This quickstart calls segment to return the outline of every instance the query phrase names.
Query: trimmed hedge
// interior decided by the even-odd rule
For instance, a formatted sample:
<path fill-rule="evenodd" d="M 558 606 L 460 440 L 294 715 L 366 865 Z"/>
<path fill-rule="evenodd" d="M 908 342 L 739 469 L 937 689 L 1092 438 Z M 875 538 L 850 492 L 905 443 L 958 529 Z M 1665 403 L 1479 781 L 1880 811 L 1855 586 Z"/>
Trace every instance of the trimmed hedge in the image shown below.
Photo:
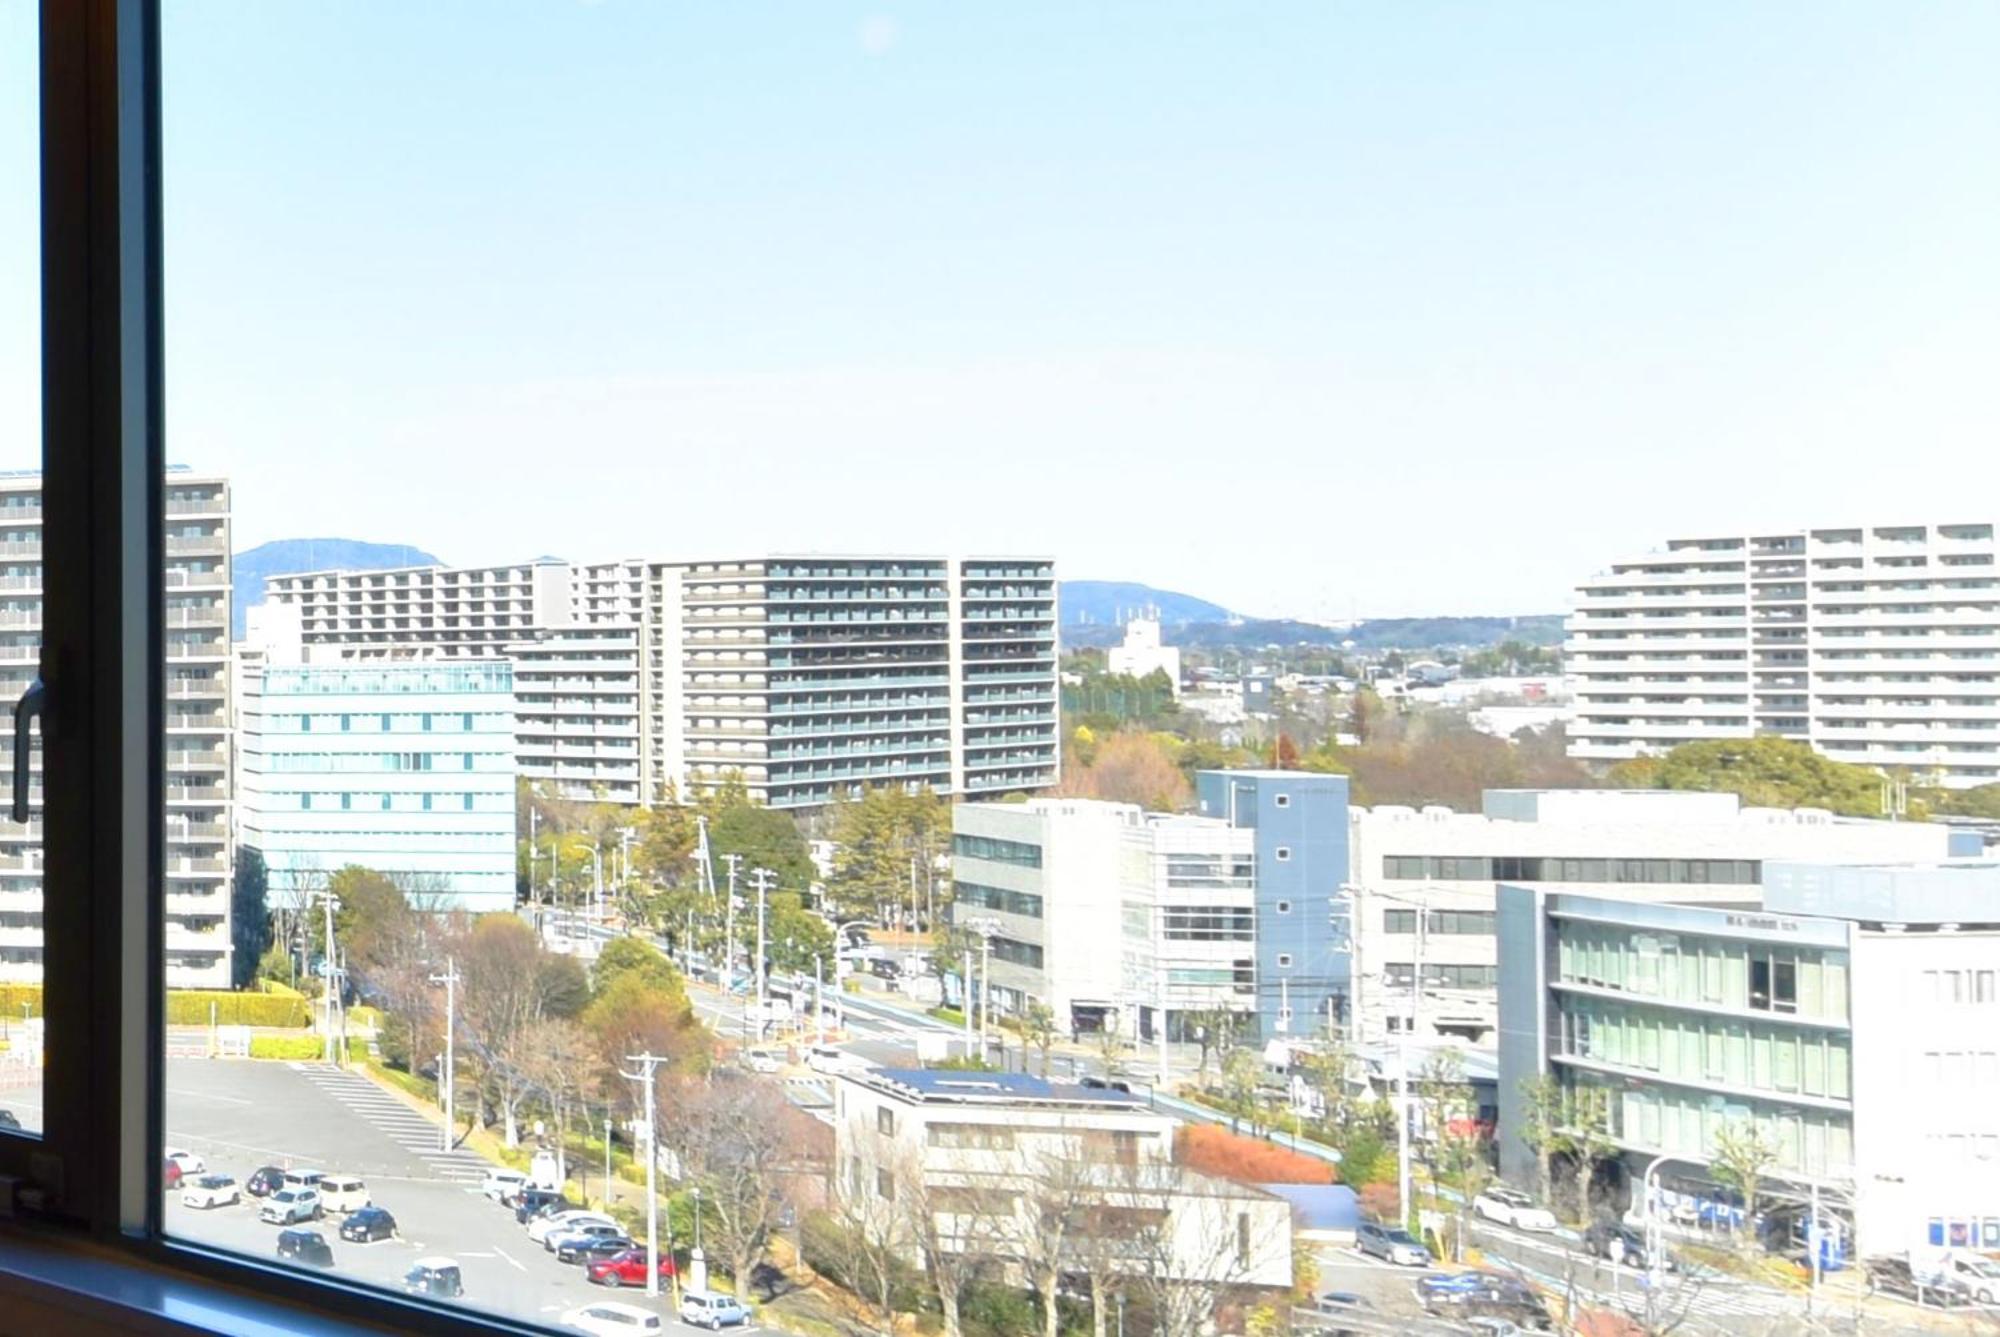
<path fill-rule="evenodd" d="M 324 1042 L 317 1036 L 259 1036 L 251 1036 L 249 1057 L 253 1059 L 296 1061 L 312 1061 L 324 1056 Z"/>
<path fill-rule="evenodd" d="M 311 1007 L 304 998 L 266 994 L 213 991 L 174 990 L 167 994 L 166 1022 L 172 1025 L 208 1025 L 211 1019 L 211 1003 L 214 1007 L 214 1021 L 218 1024 L 281 1028 L 303 1028 L 311 1024 Z"/>

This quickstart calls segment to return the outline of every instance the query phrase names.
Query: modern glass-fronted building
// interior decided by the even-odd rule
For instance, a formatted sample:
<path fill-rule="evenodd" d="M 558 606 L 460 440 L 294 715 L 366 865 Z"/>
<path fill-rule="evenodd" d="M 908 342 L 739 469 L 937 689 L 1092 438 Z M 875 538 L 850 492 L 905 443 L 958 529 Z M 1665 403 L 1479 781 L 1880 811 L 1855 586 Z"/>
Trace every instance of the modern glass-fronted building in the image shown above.
<path fill-rule="evenodd" d="M 1659 1157 L 1665 1182 L 1702 1192 L 1722 1129 L 1753 1125 L 1771 1156 L 1767 1207 L 1818 1192 L 1828 1209 L 1852 1215 L 1859 1247 L 1870 1255 L 1931 1246 L 2000 1247 L 2000 908 L 2000 865 L 1970 862 L 1923 865 L 1766 864 L 1763 904 L 1756 907 L 1678 906 L 1503 885 L 1499 893 L 1501 1159 L 1503 1175 L 1523 1184 L 1533 1178 L 1536 1157 L 1519 1135 L 1529 1117 L 1521 1084 L 1547 1072 L 1569 1090 L 1592 1092 L 1619 1156 L 1612 1168 L 1635 1180 Z"/>
<path fill-rule="evenodd" d="M 505 912 L 515 903 L 515 726 L 512 664 L 505 660 L 440 660 L 404 664 L 366 663 L 267 667 L 246 679 L 239 750 L 241 781 L 240 841 L 264 856 L 273 906 L 310 895 L 331 874 L 349 863 L 380 871 L 426 908 Z"/>

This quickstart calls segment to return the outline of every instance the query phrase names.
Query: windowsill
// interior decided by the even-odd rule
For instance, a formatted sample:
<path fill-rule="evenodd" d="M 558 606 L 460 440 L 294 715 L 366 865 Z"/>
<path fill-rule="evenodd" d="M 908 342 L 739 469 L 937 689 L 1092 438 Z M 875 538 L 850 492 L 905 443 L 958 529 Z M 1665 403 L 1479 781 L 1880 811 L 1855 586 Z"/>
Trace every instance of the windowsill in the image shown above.
<path fill-rule="evenodd" d="M 68 1337 L 96 1337 L 100 1334 L 158 1334 L 162 1337 L 202 1337 L 222 1333 L 234 1337 L 371 1337 L 394 1329 L 337 1318 L 321 1310 L 292 1305 L 150 1263 L 95 1243 L 10 1227 L 0 1231 L 0 1306 L 8 1332 L 62 1332 Z"/>

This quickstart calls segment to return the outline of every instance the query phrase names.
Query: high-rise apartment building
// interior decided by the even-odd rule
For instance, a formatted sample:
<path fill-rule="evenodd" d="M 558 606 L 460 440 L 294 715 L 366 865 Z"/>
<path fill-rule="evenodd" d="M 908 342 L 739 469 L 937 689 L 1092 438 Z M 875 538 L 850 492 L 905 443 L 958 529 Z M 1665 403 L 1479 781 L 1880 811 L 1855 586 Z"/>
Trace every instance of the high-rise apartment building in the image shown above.
<path fill-rule="evenodd" d="M 165 481 L 165 942 L 167 983 L 174 987 L 228 987 L 231 979 L 230 905 L 233 857 L 229 836 L 231 777 L 228 748 L 228 684 L 231 577 L 229 485 L 225 479 L 173 469 Z M 14 700 L 38 671 L 41 643 L 42 593 L 41 475 L 35 472 L 0 477 L 0 694 Z M 0 981 L 39 981 L 42 977 L 42 885 L 39 751 L 36 747 L 30 796 L 31 818 L 25 826 L 0 819 Z M 0 746 L 12 748 L 12 715 L 0 715 Z M 0 813 L 11 800 L 11 780 L 0 775 Z"/>
<path fill-rule="evenodd" d="M 271 579 L 266 597 L 301 608 L 299 635 L 305 658 L 512 655 L 535 663 L 518 678 L 522 768 L 568 794 L 647 804 L 740 775 L 753 797 L 777 807 L 813 807 L 870 786 L 900 785 L 974 797 L 1054 784 L 1058 761 L 1055 576 L 1046 558 L 784 557 L 698 562 L 621 561 L 486 568 L 477 573 L 431 568 L 384 572 L 322 572 Z M 626 709 L 633 656 L 638 666 L 637 710 Z"/>
<path fill-rule="evenodd" d="M 1773 734 L 1805 741 L 1835 760 L 1899 768 L 1958 787 L 2000 781 L 2000 581 L 1992 523 L 1812 529 L 1672 540 L 1660 551 L 1621 560 L 1579 586 L 1564 646 L 1575 702 L 1570 755 L 1595 762 L 1666 751 L 1683 742 Z"/>

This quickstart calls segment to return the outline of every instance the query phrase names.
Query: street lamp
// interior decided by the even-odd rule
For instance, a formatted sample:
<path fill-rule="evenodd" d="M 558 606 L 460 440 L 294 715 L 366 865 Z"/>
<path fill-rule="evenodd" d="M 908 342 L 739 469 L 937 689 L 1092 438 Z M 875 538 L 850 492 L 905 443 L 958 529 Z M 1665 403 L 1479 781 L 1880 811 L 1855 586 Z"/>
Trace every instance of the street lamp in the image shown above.
<path fill-rule="evenodd" d="M 988 1021 L 990 1010 L 990 944 L 1002 925 L 992 917 L 976 917 L 964 921 L 965 927 L 980 936 L 981 945 L 979 1004 L 979 1027 L 980 1057 L 984 1059 L 988 1043 Z"/>

